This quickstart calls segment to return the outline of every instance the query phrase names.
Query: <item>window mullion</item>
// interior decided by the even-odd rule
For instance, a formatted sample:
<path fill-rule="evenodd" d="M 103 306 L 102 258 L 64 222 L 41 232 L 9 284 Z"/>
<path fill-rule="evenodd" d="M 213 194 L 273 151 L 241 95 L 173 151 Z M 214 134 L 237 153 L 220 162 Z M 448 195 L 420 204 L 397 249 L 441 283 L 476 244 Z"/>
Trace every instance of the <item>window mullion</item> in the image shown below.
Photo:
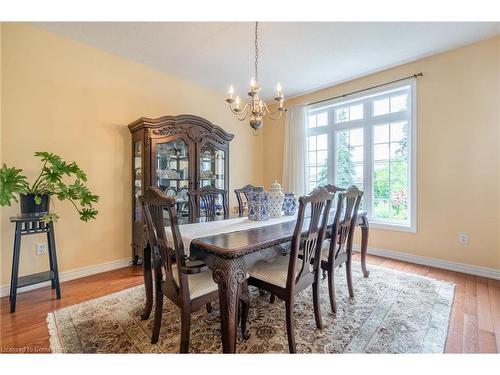
<path fill-rule="evenodd" d="M 330 109 L 328 113 L 328 167 L 327 165 L 328 171 L 328 183 L 335 184 L 335 157 L 336 153 L 335 138 L 334 110 Z"/>
<path fill-rule="evenodd" d="M 372 182 L 373 176 L 373 141 L 371 120 L 372 114 L 372 105 L 371 100 L 366 100 L 364 103 L 364 117 L 365 121 L 364 128 L 364 162 L 363 175 L 364 197 L 364 208 L 367 212 L 370 219 L 372 215 L 373 186 Z"/>

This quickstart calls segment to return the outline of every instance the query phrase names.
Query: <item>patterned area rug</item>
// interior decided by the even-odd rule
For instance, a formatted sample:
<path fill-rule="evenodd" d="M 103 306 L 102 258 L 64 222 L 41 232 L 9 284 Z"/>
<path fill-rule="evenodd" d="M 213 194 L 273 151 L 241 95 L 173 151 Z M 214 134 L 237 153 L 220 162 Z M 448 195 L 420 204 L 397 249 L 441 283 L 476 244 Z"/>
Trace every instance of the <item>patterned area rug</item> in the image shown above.
<path fill-rule="evenodd" d="M 353 263 L 353 274 L 355 297 L 349 299 L 345 277 L 344 267 L 336 271 L 338 313 L 334 314 L 330 311 L 326 279 L 321 284 L 321 303 L 324 329 L 316 329 L 312 304 L 312 289 L 307 289 L 297 296 L 295 307 L 295 330 L 298 353 L 440 353 L 444 351 L 454 291 L 454 285 L 428 278 L 371 266 L 370 278 L 364 278 L 357 263 Z M 165 300 L 160 340 L 156 345 L 150 344 L 153 317 L 146 321 L 141 320 L 139 314 L 144 302 L 144 286 L 138 286 L 133 288 L 53 312 L 47 316 L 52 352 L 67 353 L 176 353 L 179 349 L 180 327 L 180 313 L 176 306 L 169 301 Z M 257 290 L 251 288 L 251 307 L 248 324 L 251 334 L 251 338 L 244 342 L 239 331 L 237 347 L 238 353 L 288 353 L 284 302 L 277 299 L 274 304 L 269 304 L 269 295 L 260 296 Z M 210 314 L 203 309 L 193 314 L 191 332 L 190 351 L 196 353 L 221 353 L 219 309 L 216 304 Z"/>

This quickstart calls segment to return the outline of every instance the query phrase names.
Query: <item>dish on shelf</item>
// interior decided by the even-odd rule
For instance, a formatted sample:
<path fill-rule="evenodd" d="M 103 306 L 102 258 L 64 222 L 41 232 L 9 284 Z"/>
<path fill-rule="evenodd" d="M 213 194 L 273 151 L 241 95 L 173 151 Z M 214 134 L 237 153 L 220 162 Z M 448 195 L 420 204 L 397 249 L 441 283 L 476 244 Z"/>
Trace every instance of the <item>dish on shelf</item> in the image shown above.
<path fill-rule="evenodd" d="M 137 167 L 135 170 L 135 179 L 140 180 L 142 177 L 142 169 L 141 167 Z"/>
<path fill-rule="evenodd" d="M 210 179 L 214 177 L 214 172 L 211 170 L 203 170 L 201 173 L 201 177 L 205 179 Z"/>
<path fill-rule="evenodd" d="M 183 199 L 188 199 L 188 188 L 184 187 L 185 188 L 181 188 L 179 192 L 179 197 Z"/>
<path fill-rule="evenodd" d="M 177 192 L 176 188 L 171 186 L 172 187 L 167 187 L 165 190 L 165 194 L 170 197 L 175 197 L 177 196 Z"/>
<path fill-rule="evenodd" d="M 174 170 L 172 169 L 158 169 L 157 172 L 157 177 L 161 178 L 170 179 L 181 179 L 182 175 L 181 171 Z"/>

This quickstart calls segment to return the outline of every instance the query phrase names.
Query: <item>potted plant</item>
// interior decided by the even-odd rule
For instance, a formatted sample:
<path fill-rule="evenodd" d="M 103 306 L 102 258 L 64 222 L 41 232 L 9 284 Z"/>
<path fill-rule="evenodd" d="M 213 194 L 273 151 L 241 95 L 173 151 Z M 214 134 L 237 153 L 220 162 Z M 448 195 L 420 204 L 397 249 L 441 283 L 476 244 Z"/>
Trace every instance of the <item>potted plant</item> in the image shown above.
<path fill-rule="evenodd" d="M 47 152 L 36 152 L 35 156 L 40 158 L 43 164 L 40 173 L 31 186 L 19 168 L 7 167 L 4 163 L 0 171 L 0 206 L 11 206 L 12 201 L 18 202 L 17 194 L 20 198 L 21 214 L 30 214 L 41 215 L 45 222 L 57 221 L 59 215 L 49 212 L 49 202 L 51 197 L 55 196 L 62 201 L 67 200 L 71 202 L 79 214 L 81 220 L 86 221 L 94 219 L 98 212 L 92 205 L 98 201 L 99 197 L 93 194 L 84 184 L 87 180 L 86 174 L 75 162 L 67 163 L 57 155 Z"/>

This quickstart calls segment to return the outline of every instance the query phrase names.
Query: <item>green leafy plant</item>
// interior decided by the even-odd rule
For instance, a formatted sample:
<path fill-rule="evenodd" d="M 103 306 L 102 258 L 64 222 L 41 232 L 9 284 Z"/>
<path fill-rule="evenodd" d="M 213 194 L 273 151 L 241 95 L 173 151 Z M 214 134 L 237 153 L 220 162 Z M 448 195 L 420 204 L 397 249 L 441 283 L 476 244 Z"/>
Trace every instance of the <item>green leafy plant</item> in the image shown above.
<path fill-rule="evenodd" d="M 22 170 L 13 167 L 9 168 L 4 163 L 0 171 L 0 206 L 11 206 L 11 200 L 18 202 L 16 194 L 23 194 L 27 192 L 28 188 L 28 183 L 25 176 L 21 174 Z"/>
<path fill-rule="evenodd" d="M 43 164 L 40 173 L 32 185 L 29 185 L 25 176 L 21 174 L 22 170 L 8 167 L 4 164 L 0 171 L 0 206 L 10 206 L 12 201 L 18 202 L 16 195 L 23 194 L 35 194 L 35 203 L 40 204 L 42 195 L 56 196 L 60 201 L 67 200 L 71 202 L 79 214 L 81 220 L 88 221 L 95 218 L 98 212 L 92 205 L 98 202 L 99 197 L 91 192 L 84 183 L 87 179 L 86 173 L 74 162 L 68 163 L 63 160 L 57 155 L 47 152 L 36 152 L 35 156 L 40 158 Z M 44 221 L 57 221 L 58 215 L 54 213 L 45 215 Z"/>

